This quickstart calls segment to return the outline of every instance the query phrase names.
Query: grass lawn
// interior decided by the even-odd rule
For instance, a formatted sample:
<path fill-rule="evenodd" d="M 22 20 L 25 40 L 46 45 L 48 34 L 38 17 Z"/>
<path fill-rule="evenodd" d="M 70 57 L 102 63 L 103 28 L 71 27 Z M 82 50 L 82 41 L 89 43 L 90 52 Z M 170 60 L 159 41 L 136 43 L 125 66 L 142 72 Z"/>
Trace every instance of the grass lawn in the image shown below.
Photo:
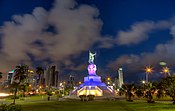
<path fill-rule="evenodd" d="M 124 100 L 120 100 L 116 101 L 94 101 L 90 102 L 72 101 L 67 102 L 63 101 L 59 102 L 54 101 L 46 102 L 48 101 L 42 102 L 28 103 L 22 104 L 22 107 L 24 111 L 174 111 L 175 109 L 175 105 L 170 102 L 162 102 L 152 103 L 148 104 L 146 101 L 140 100 L 136 100 L 133 102 L 128 102 Z"/>

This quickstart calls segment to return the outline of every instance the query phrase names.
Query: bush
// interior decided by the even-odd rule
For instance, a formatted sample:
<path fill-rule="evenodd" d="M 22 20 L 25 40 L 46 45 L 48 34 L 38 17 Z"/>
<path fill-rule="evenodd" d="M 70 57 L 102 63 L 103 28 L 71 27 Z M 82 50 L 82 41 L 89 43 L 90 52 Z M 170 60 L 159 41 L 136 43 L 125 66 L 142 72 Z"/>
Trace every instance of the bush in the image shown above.
<path fill-rule="evenodd" d="M 93 95 L 89 95 L 87 96 L 88 100 L 89 101 L 93 101 L 95 96 Z"/>
<path fill-rule="evenodd" d="M 62 94 L 57 94 L 57 98 L 61 98 L 62 96 Z"/>
<path fill-rule="evenodd" d="M 48 96 L 52 96 L 52 91 L 48 91 L 47 94 Z"/>
<path fill-rule="evenodd" d="M 0 111 L 22 111 L 22 107 L 20 105 L 10 104 L 11 105 L 2 104 L 0 107 Z"/>
<path fill-rule="evenodd" d="M 87 95 L 89 96 L 83 95 L 78 96 L 80 97 L 81 101 L 93 101 L 95 96 L 93 95 Z"/>
<path fill-rule="evenodd" d="M 81 100 L 82 101 L 87 101 L 86 95 L 81 95 L 79 96 Z"/>

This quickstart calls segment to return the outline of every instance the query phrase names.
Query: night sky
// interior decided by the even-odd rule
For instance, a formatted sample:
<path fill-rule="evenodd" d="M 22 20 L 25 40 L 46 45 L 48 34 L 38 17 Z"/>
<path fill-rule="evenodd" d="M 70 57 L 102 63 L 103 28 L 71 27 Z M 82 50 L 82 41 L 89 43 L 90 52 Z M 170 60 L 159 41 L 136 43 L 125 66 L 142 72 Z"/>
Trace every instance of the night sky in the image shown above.
<path fill-rule="evenodd" d="M 124 74 L 125 81 L 135 81 L 140 80 L 143 76 L 145 66 L 153 66 L 155 72 L 160 72 L 160 68 L 159 61 L 165 61 L 173 74 L 175 67 L 175 0 L 1 0 L 0 3 L 0 72 L 6 72 L 12 69 L 17 65 L 21 63 L 26 63 L 32 68 L 39 66 L 47 67 L 49 65 L 56 65 L 62 76 L 72 74 L 82 79 L 83 75 L 87 75 L 88 55 L 89 50 L 97 53 L 95 60 L 95 64 L 97 65 L 98 75 L 105 76 L 117 77 L 117 69 L 122 66 Z M 151 78 L 155 79 L 160 76 L 156 74 Z"/>

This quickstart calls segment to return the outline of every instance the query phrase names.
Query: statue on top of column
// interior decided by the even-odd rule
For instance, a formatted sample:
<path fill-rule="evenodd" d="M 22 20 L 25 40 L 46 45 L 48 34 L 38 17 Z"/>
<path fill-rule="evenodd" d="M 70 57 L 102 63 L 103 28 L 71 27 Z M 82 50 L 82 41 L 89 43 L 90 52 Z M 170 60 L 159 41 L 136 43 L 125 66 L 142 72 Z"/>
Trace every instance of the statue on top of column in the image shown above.
<path fill-rule="evenodd" d="M 94 58 L 96 57 L 93 57 L 97 54 L 95 53 L 91 53 L 93 52 L 89 51 L 89 61 L 90 65 L 92 63 L 94 63 Z"/>

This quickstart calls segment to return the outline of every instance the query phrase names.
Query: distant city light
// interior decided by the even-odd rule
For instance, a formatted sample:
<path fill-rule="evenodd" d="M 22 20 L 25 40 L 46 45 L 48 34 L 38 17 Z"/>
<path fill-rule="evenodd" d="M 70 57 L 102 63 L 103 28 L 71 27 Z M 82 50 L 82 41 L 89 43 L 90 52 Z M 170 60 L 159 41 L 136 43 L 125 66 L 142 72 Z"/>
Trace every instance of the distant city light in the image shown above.
<path fill-rule="evenodd" d="M 166 62 L 161 61 L 159 64 L 162 66 L 168 65 L 166 63 Z"/>
<path fill-rule="evenodd" d="M 5 93 L 0 93 L 0 97 L 5 97 L 10 95 L 11 94 Z"/>
<path fill-rule="evenodd" d="M 28 70 L 28 72 L 33 73 L 35 72 L 32 70 Z"/>
<path fill-rule="evenodd" d="M 107 79 L 108 81 L 111 80 L 109 76 Z"/>
<path fill-rule="evenodd" d="M 145 81 L 143 79 L 142 83 L 145 84 Z"/>

